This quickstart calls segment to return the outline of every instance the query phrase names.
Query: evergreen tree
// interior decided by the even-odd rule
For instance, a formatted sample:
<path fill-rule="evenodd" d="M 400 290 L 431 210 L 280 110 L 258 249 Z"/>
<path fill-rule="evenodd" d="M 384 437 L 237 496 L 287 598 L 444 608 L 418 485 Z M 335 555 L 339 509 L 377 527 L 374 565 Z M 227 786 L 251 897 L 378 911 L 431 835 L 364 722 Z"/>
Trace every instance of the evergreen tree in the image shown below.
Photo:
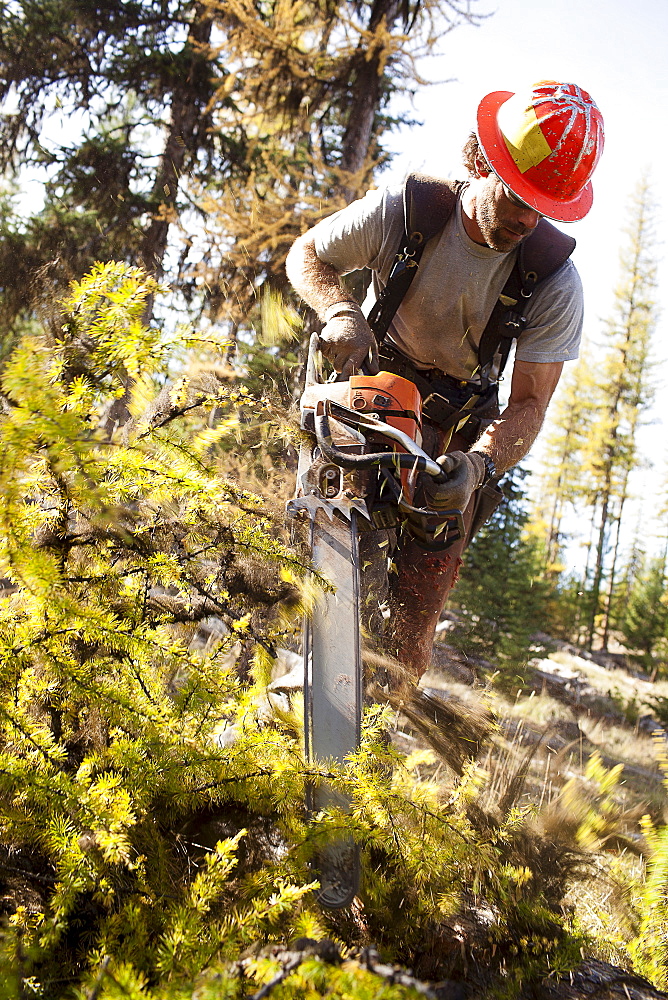
<path fill-rule="evenodd" d="M 641 418 L 652 398 L 650 351 L 652 335 L 656 321 L 656 249 L 651 191 L 645 177 L 639 183 L 630 208 L 630 222 L 627 229 L 628 245 L 621 255 L 622 274 L 615 291 L 615 306 L 611 319 L 606 323 L 608 336 L 612 343 L 604 362 L 598 391 L 597 416 L 583 452 L 584 463 L 592 479 L 590 505 L 598 522 L 595 556 L 591 585 L 592 599 L 587 634 L 590 647 L 600 626 L 602 646 L 607 649 L 612 595 L 617 571 L 620 532 L 625 505 L 629 497 L 629 478 L 637 459 L 636 435 Z M 608 578 L 607 594 L 602 593 L 605 574 Z"/>
<path fill-rule="evenodd" d="M 606 324 L 606 343 L 595 352 L 588 350 L 564 385 L 551 412 L 553 431 L 548 435 L 541 480 L 541 497 L 550 497 L 536 505 L 546 538 L 546 571 L 553 577 L 558 571 L 564 513 L 577 516 L 589 510 L 590 532 L 583 542 L 587 556 L 579 583 L 573 574 L 566 587 L 556 586 L 555 595 L 577 595 L 578 599 L 572 607 L 573 638 L 590 646 L 598 634 L 605 649 L 615 612 L 614 602 L 619 564 L 622 519 L 631 491 L 631 476 L 638 460 L 636 434 L 653 395 L 650 354 L 651 338 L 656 321 L 656 305 L 653 297 L 656 281 L 656 253 L 651 190 L 646 179 L 642 180 L 631 203 L 627 246 L 621 256 L 621 276 L 615 290 L 615 306 L 611 317 Z M 556 614 L 560 621 L 568 620 L 564 612 Z"/>
<path fill-rule="evenodd" d="M 511 683 L 530 657 L 531 634 L 544 629 L 548 590 L 542 577 L 540 551 L 534 539 L 526 534 L 529 515 L 526 506 L 526 494 L 522 486 L 527 472 L 519 468 L 513 470 L 504 481 L 503 488 L 507 498 L 475 538 L 467 551 L 457 587 L 453 592 L 452 603 L 462 617 L 462 625 L 452 633 L 454 643 L 463 649 L 485 656 L 503 668 L 503 681 Z"/>
<path fill-rule="evenodd" d="M 430 0 L 413 4 L 387 0 L 349 4 L 313 2 L 204 2 L 200 0 L 110 0 L 96 6 L 76 0 L 14 0 L 4 4 L 0 38 L 0 96 L 7 112 L 0 120 L 0 165 L 14 171 L 38 166 L 46 178 L 44 210 L 30 219 L 5 221 L 0 240 L 0 266 L 4 275 L 2 304 L 7 322 L 32 304 L 33 275 L 37 267 L 54 262 L 50 280 L 77 278 L 96 260 L 122 259 L 142 266 L 159 280 L 165 272 L 197 304 L 207 303 L 215 316 L 227 301 L 240 302 L 244 322 L 263 276 L 279 276 L 286 249 L 326 196 L 334 208 L 367 185 L 373 170 L 384 158 L 380 136 L 395 123 L 385 112 L 391 96 L 415 80 L 411 59 L 436 41 L 435 21 L 446 28 L 474 17 L 460 0 Z M 222 201 L 213 228 L 208 224 L 212 197 Z"/>
<path fill-rule="evenodd" d="M 446 35 L 462 22 L 478 22 L 470 3 L 457 0 L 364 0 L 349 4 L 272 4 L 261 7 L 244 3 L 219 5 L 233 13 L 226 23 L 227 45 L 235 75 L 234 83 L 225 83 L 220 93 L 232 92 L 235 98 L 231 113 L 226 107 L 220 113 L 221 128 L 229 114 L 240 116 L 249 139 L 249 175 L 243 179 L 212 176 L 197 198 L 205 213 L 204 249 L 195 256 L 189 274 L 193 287 L 206 287 L 210 313 L 227 318 L 234 339 L 242 330 L 239 346 L 243 352 L 268 286 L 272 296 L 286 291 L 284 260 L 294 239 L 321 218 L 365 193 L 388 160 L 387 136 L 407 119 L 393 114 L 393 97 L 413 90 L 422 82 L 416 70 L 421 57 L 435 53 Z"/>
<path fill-rule="evenodd" d="M 212 125 L 211 100 L 225 72 L 222 60 L 215 60 L 210 43 L 213 21 L 209 8 L 201 2 L 111 1 L 96 5 L 70 0 L 17 0 L 4 4 L 0 40 L 0 96 L 8 111 L 0 122 L 1 166 L 18 171 L 28 166 L 41 167 L 46 180 L 44 209 L 0 244 L 3 271 L 23 290 L 23 305 L 29 304 L 34 267 L 57 260 L 60 274 L 79 277 L 96 259 L 118 258 L 144 264 L 149 273 L 161 278 L 169 226 L 184 205 L 184 177 L 204 176 L 213 169 L 226 173 L 243 168 L 243 137 L 238 129 L 218 134 Z M 4 307 L 10 311 L 19 304 L 9 300 Z"/>
<path fill-rule="evenodd" d="M 550 409 L 550 429 L 545 437 L 541 455 L 541 469 L 538 492 L 540 497 L 536 505 L 536 514 L 543 524 L 545 533 L 545 570 L 549 580 L 556 578 L 562 570 L 560 559 L 565 539 L 563 525 L 565 517 L 572 515 L 578 503 L 587 492 L 587 481 L 583 477 L 581 465 L 581 453 L 589 433 L 592 416 L 594 373 L 593 357 L 588 353 L 584 353 L 563 381 L 556 399 Z"/>
<path fill-rule="evenodd" d="M 666 592 L 666 551 L 662 555 L 651 560 L 644 570 L 635 576 L 625 602 L 624 612 L 619 619 L 619 627 L 625 642 L 630 650 L 640 652 L 640 658 L 644 668 L 651 671 L 657 666 L 656 655 L 660 651 L 665 658 L 668 635 L 668 596 Z"/>

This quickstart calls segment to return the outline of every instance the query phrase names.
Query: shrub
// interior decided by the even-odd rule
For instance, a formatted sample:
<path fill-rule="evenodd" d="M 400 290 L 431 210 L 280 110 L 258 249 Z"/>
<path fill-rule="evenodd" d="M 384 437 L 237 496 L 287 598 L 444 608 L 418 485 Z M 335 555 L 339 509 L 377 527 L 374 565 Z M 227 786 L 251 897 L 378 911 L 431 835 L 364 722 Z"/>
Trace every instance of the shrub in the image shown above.
<path fill-rule="evenodd" d="M 25 337 L 9 359 L 2 378 L 0 429 L 0 569 L 7 583 L 0 604 L 0 876 L 3 880 L 6 920 L 0 936 L 1 996 L 164 999 L 246 996 L 248 988 L 286 998 L 329 995 L 399 998 L 417 995 L 409 977 L 384 981 L 362 949 L 374 942 L 387 959 L 412 966 L 419 976 L 460 978 L 468 973 L 462 927 L 484 981 L 502 971 L 507 992 L 524 980 L 574 965 L 581 942 L 567 933 L 557 905 L 573 869 L 573 857 L 529 835 L 523 812 L 511 805 L 494 818 L 476 800 L 487 775 L 472 762 L 448 789 L 429 777 L 434 761 L 426 751 L 403 759 L 385 744 L 386 710 L 370 710 L 360 751 L 341 769 L 304 764 L 297 707 L 283 722 L 263 723 L 256 708 L 275 650 L 300 618 L 300 561 L 282 544 L 265 502 L 219 474 L 212 445 L 234 429 L 236 407 L 246 398 L 235 381 L 181 379 L 157 395 L 161 406 L 142 416 L 176 355 L 175 341 L 142 325 L 145 301 L 159 291 L 140 271 L 102 264 L 72 289 L 54 333 Z M 315 906 L 313 857 L 329 836 L 353 833 L 365 858 L 361 899 L 349 911 L 325 914 Z M 325 777 L 352 803 L 347 815 L 333 809 L 309 818 L 303 807 L 304 784 Z M 286 966 L 281 949 L 294 940 L 328 938 L 339 942 L 338 961 L 302 946 Z M 113 429 L 109 408 L 127 399 L 135 420 L 124 435 Z M 235 666 L 240 644 L 252 647 L 251 673 L 243 683 Z M 212 429 L 201 412 L 215 405 L 220 423 Z"/>

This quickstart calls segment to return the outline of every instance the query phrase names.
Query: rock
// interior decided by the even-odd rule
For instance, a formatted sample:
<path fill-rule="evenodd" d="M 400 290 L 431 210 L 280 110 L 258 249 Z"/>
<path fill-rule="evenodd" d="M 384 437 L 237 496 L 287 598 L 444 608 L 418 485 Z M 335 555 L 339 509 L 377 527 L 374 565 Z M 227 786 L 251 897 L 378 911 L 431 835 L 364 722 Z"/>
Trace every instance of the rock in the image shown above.
<path fill-rule="evenodd" d="M 578 968 L 555 981 L 551 980 L 543 984 L 526 987 L 520 995 L 520 1000 L 587 1000 L 595 998 L 599 1000 L 666 1000 L 668 994 L 655 989 L 649 981 L 628 971 L 597 960 L 591 959 L 584 962 Z"/>

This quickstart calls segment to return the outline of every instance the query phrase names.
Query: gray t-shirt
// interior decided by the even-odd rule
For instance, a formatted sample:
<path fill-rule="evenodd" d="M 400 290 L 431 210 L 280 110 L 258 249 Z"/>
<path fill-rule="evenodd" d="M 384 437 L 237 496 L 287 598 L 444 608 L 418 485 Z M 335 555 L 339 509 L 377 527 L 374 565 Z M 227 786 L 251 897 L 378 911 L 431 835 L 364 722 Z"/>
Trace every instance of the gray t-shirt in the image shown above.
<path fill-rule="evenodd" d="M 464 228 L 460 200 L 441 234 L 426 245 L 416 277 L 399 307 L 388 332 L 388 338 L 419 367 L 436 367 L 459 379 L 475 379 L 478 343 L 493 307 L 513 267 L 516 251 L 501 253 L 471 241 Z M 365 197 L 317 224 L 313 231 L 317 256 L 342 274 L 369 266 L 373 272 L 373 301 L 384 286 L 403 232 L 402 189 L 386 189 L 369 192 Z M 583 319 L 582 283 L 570 259 L 536 290 L 525 311 L 527 324 L 516 349 L 516 359 L 531 362 L 560 362 L 577 358 Z"/>

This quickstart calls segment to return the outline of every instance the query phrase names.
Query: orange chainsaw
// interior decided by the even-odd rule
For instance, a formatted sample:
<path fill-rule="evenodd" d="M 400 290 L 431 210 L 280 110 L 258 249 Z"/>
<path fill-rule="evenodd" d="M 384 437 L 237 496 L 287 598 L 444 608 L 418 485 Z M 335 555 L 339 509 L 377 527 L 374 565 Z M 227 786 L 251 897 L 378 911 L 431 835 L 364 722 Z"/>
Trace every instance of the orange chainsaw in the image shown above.
<path fill-rule="evenodd" d="M 443 548 L 464 536 L 461 510 L 434 510 L 414 505 L 420 472 L 442 483 L 448 479 L 442 467 L 422 450 L 421 396 L 415 384 L 393 373 L 358 374 L 345 381 L 322 381 L 317 364 L 318 334 L 311 336 L 305 386 L 300 405 L 302 428 L 306 433 L 300 452 L 295 496 L 287 505 L 288 516 L 308 521 L 308 541 L 313 569 L 330 581 L 334 590 L 320 594 L 304 627 L 303 651 L 304 661 L 305 748 L 308 761 L 335 761 L 340 764 L 359 747 L 362 709 L 362 662 L 360 632 L 360 591 L 359 532 L 393 528 L 412 532 L 426 548 Z M 319 858 L 320 904 L 336 909 L 349 905 L 358 890 L 360 871 L 358 852 L 352 840 L 342 838 L 329 845 Z M 308 789 L 308 806 L 315 811 L 333 806 L 344 808 L 349 804 L 327 783 Z"/>

